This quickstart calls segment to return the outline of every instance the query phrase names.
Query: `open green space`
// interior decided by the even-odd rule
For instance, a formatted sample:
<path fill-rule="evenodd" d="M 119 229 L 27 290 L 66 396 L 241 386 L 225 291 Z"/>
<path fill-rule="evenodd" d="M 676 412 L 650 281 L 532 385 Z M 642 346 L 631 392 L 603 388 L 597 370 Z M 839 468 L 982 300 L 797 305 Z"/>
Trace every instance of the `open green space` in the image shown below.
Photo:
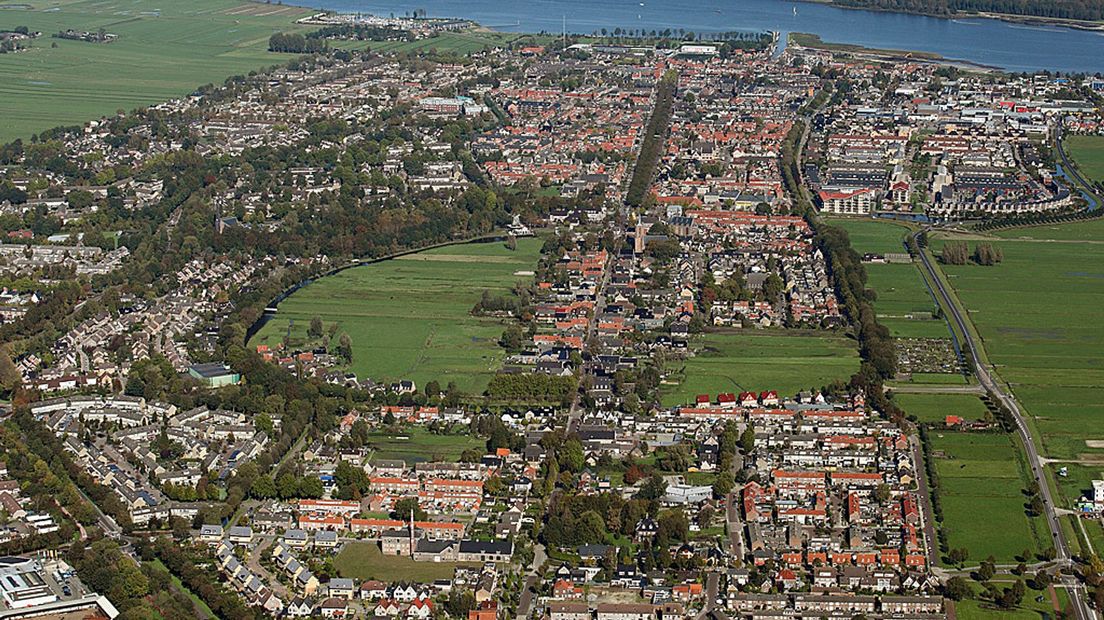
<path fill-rule="evenodd" d="M 1093 442 L 1104 440 L 1104 405 L 1098 397 L 1099 386 L 1104 382 L 1104 331 L 1098 322 L 1104 299 L 1104 223 L 1088 222 L 1062 226 L 1020 229 L 1006 232 L 1024 239 L 998 239 L 993 242 L 1002 249 L 1005 261 L 994 267 L 943 265 L 943 270 L 969 314 L 1000 377 L 1009 384 L 1025 410 L 1044 455 L 1051 458 L 1089 460 L 1104 458 L 1104 444 Z M 932 245 L 937 254 L 943 242 L 937 239 Z M 1077 498 L 1066 495 L 1067 506 Z"/>
<path fill-rule="evenodd" d="M 894 337 L 919 338 L 948 338 L 950 334 L 946 322 L 940 318 L 936 318 L 938 308 L 927 287 L 917 265 L 909 263 L 866 263 L 864 267 L 868 276 L 867 287 L 874 290 L 877 296 L 874 306 L 880 323 L 886 326 Z M 829 220 L 831 224 L 847 231 L 853 248 L 859 253 L 902 254 L 906 253 L 903 242 L 910 229 L 897 222 L 868 219 L 838 218 Z"/>
<path fill-rule="evenodd" d="M 936 393 L 898 393 L 894 394 L 893 401 L 909 415 L 915 415 L 919 422 L 942 423 L 948 415 L 957 415 L 966 420 L 973 420 L 980 419 L 986 416 L 988 411 L 978 396 L 970 394 Z"/>
<path fill-rule="evenodd" d="M 410 464 L 428 461 L 457 461 L 462 453 L 469 448 L 483 450 L 485 446 L 484 441 L 470 434 L 456 434 L 440 435 L 431 433 L 422 426 L 415 426 L 403 429 L 395 435 L 376 433 L 369 435 L 368 445 L 373 450 L 371 458 L 375 461 L 382 460 L 403 460 Z"/>
<path fill-rule="evenodd" d="M 539 238 L 518 239 L 517 250 L 510 250 L 501 242 L 462 244 L 438 248 L 344 271 L 318 280 L 282 301 L 276 314 L 250 342 L 278 346 L 286 336 L 292 349 L 315 344 L 306 336 L 312 317 L 320 316 L 328 332 L 334 330 L 330 346 L 336 345 L 342 333 L 349 334 L 353 347 L 351 370 L 361 379 L 370 378 L 378 382 L 411 379 L 420 387 L 430 380 L 438 380 L 442 387 L 453 381 L 462 392 L 481 393 L 502 362 L 505 352 L 496 344 L 506 326 L 503 320 L 472 316 L 470 312 L 485 290 L 506 294 L 516 283 L 531 281 L 542 243 Z"/>
<path fill-rule="evenodd" d="M 1000 609 L 991 602 L 975 598 L 961 601 L 955 603 L 956 617 L 961 620 L 1039 620 L 1056 617 L 1053 600 L 1048 590 L 1034 590 L 1025 580 L 1026 590 L 1023 600 L 1019 606 L 1013 609 Z M 1012 585 L 1011 576 L 1001 575 L 993 580 L 993 584 L 1002 591 Z M 1068 596 L 1064 589 L 1055 589 L 1059 609 L 1065 609 L 1069 602 Z M 978 585 L 974 585 L 975 592 L 980 593 L 982 588 Z"/>
<path fill-rule="evenodd" d="M 1027 485 L 1026 470 L 1019 447 L 1011 435 L 999 433 L 973 433 L 934 431 L 929 434 L 939 480 L 939 492 L 944 518 L 942 527 L 950 548 L 967 548 L 972 563 L 992 555 L 1000 562 L 1011 562 L 1026 549 L 1038 551 L 1034 520 L 1027 517 L 1024 506 L 1028 500 L 1023 491 Z"/>
<path fill-rule="evenodd" d="M 829 333 L 775 331 L 757 332 L 710 332 L 695 340 L 691 346 L 698 350 L 697 355 L 684 361 L 668 363 L 668 369 L 682 370 L 671 378 L 679 384 L 662 386 L 661 399 L 665 407 L 694 401 L 697 394 L 708 394 L 713 397 L 722 392 L 777 390 L 780 395 L 792 395 L 802 390 L 817 389 L 838 379 L 845 381 L 859 369 L 859 356 L 854 341 L 844 336 Z"/>
<path fill-rule="evenodd" d="M 0 81 L 5 87 L 0 103 L 0 141 L 29 138 L 31 134 L 60 125 L 71 125 L 185 95 L 202 85 L 222 82 L 226 77 L 286 62 L 293 56 L 267 52 L 268 36 L 279 31 L 304 31 L 310 28 L 293 24 L 295 20 L 309 14 L 309 10 L 297 7 L 226 0 L 28 0 L 26 9 L 0 10 L 0 26 L 11 28 L 22 25 L 43 33 L 26 52 L 0 55 Z M 69 28 L 88 32 L 100 29 L 119 36 L 111 43 L 93 43 L 52 38 L 52 34 Z"/>
<path fill-rule="evenodd" d="M 345 545 L 333 561 L 334 567 L 341 576 L 358 580 L 376 579 L 391 582 L 406 582 L 429 583 L 435 580 L 452 578 L 456 567 L 468 564 L 445 562 L 416 562 L 409 557 L 384 555 L 376 542 L 351 542 Z"/>
<path fill-rule="evenodd" d="M 1072 157 L 1081 173 L 1089 181 L 1104 181 L 1104 136 L 1069 135 L 1062 139 L 1068 156 Z"/>
<path fill-rule="evenodd" d="M 486 31 L 481 29 L 456 32 L 446 32 L 413 41 L 371 41 L 362 43 L 375 52 L 398 52 L 413 53 L 434 51 L 440 53 L 451 53 L 465 55 L 497 47 L 505 47 L 518 42 L 526 42 L 545 43 L 551 38 L 548 36 Z M 333 44 L 340 47 L 346 46 L 346 42 L 337 41 Z"/>

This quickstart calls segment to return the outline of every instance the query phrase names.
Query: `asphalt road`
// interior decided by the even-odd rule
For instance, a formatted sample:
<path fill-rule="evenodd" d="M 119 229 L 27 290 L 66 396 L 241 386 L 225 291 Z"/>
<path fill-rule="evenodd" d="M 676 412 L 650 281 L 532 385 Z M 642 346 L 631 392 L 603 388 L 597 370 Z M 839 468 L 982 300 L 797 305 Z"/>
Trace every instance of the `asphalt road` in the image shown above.
<path fill-rule="evenodd" d="M 1057 558 L 1061 564 L 1071 564 L 1072 557 L 1068 543 L 1064 537 L 1056 510 L 1056 503 L 1046 478 L 1036 446 L 1021 410 L 1013 395 L 995 381 L 990 367 L 984 363 L 979 354 L 979 346 L 968 328 L 961 309 L 955 304 L 942 281 L 938 276 L 926 252 L 920 251 L 920 256 L 923 264 L 937 288 L 941 306 L 949 313 L 963 335 L 966 346 L 973 361 L 974 370 L 980 384 L 1003 404 L 1012 414 L 1018 433 L 1027 453 L 1027 460 L 1034 479 L 1039 487 L 1044 507 L 1044 515 L 1050 531 Z M 1096 620 L 1095 612 L 1089 608 L 1080 590 L 1070 587 L 1070 594 L 1079 620 Z M 1066 581 L 1073 578 L 1064 578 L 1063 582 L 1073 586 Z M 914 241 L 919 236 L 919 232 L 914 235 Z"/>

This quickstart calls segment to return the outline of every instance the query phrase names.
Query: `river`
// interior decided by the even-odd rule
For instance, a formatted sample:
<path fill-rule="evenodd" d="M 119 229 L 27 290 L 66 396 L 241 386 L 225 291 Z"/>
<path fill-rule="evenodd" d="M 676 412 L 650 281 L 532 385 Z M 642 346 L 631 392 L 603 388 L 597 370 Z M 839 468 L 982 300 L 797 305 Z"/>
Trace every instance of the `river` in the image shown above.
<path fill-rule="evenodd" d="M 1023 25 L 983 18 L 945 19 L 906 14 L 845 9 L 822 4 L 773 0 L 308 0 L 293 0 L 293 4 L 346 12 L 362 12 L 385 16 L 424 9 L 429 17 L 455 17 L 471 19 L 496 30 L 526 32 L 560 32 L 564 25 L 570 33 L 592 33 L 603 28 L 684 29 L 691 32 L 750 31 L 808 32 L 819 35 L 824 41 L 880 48 L 915 50 L 937 53 L 949 59 L 963 60 L 1013 71 L 1051 70 L 1095 73 L 1104 71 L 1104 33 L 1048 26 Z"/>

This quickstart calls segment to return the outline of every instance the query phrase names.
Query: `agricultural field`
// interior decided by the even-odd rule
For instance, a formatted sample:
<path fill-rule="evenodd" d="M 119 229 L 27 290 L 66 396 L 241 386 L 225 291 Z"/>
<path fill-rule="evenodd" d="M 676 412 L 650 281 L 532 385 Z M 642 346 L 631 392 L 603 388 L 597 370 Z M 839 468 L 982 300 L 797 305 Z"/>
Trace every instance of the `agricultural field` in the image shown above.
<path fill-rule="evenodd" d="M 351 370 L 361 379 L 370 378 L 379 382 L 412 378 L 420 387 L 430 380 L 438 380 L 442 387 L 453 381 L 465 393 L 481 393 L 504 359 L 504 351 L 496 344 L 506 326 L 502 320 L 472 316 L 470 312 L 485 289 L 504 294 L 517 283 L 530 281 L 543 243 L 537 238 L 520 239 L 514 252 L 499 242 L 447 246 L 351 269 L 321 279 L 301 289 L 280 304 L 278 312 L 249 343 L 276 346 L 286 337 L 290 347 L 297 348 L 312 344 L 306 335 L 312 317 L 319 316 L 335 344 L 343 333 L 350 335 L 353 347 Z"/>
<path fill-rule="evenodd" d="M 416 426 L 401 430 L 399 434 L 389 435 L 380 433 L 370 434 L 367 446 L 372 450 L 371 457 L 372 461 L 387 460 L 403 460 L 409 465 L 429 461 L 441 461 L 454 462 L 459 460 L 461 453 L 470 448 L 474 448 L 482 452 L 486 446 L 484 441 L 470 434 L 458 434 L 440 435 L 431 433 L 422 426 Z"/>
<path fill-rule="evenodd" d="M 679 381 L 677 385 L 665 385 L 661 391 L 663 406 L 670 406 L 690 402 L 699 394 L 708 394 L 713 397 L 722 392 L 777 390 L 780 395 L 792 395 L 802 390 L 817 389 L 836 380 L 847 381 L 859 368 L 859 356 L 854 341 L 843 336 L 825 333 L 772 331 L 746 332 L 709 332 L 690 344 L 699 351 L 695 357 L 667 365 L 673 369 L 681 369 L 673 379 Z"/>
<path fill-rule="evenodd" d="M 4 83 L 4 96 L 0 98 L 0 141 L 31 137 L 34 133 L 57 126 L 79 124 L 123 109 L 128 110 L 185 95 L 203 84 L 220 83 L 227 77 L 286 62 L 292 57 L 267 51 L 268 36 L 279 31 L 303 31 L 308 28 L 294 25 L 295 20 L 310 13 L 304 8 L 226 0 L 32 0 L 13 2 L 0 0 L 0 4 L 28 6 L 1 10 L 5 27 L 24 26 L 43 33 L 26 52 L 0 55 L 0 83 Z M 52 38 L 52 34 L 70 28 L 87 32 L 101 29 L 119 36 L 111 43 L 93 43 Z"/>
<path fill-rule="evenodd" d="M 1090 182 L 1096 181 L 1104 182 L 1104 136 L 1090 136 L 1072 135 L 1064 138 L 1064 144 L 1067 154 L 1075 160 L 1080 171 Z"/>
<path fill-rule="evenodd" d="M 1084 228 L 1104 232 L 1100 222 L 1089 222 L 1060 227 L 1055 235 L 1049 226 L 1011 231 L 1020 238 L 993 241 L 1003 251 L 1004 261 L 996 266 L 942 266 L 983 340 L 987 353 L 1002 379 L 1008 383 L 1026 410 L 1028 421 L 1040 435 L 1042 453 L 1049 458 L 1067 460 L 1104 460 L 1104 428 L 1099 422 L 1104 414 L 1104 405 L 1098 397 L 1098 388 L 1104 381 L 1104 332 L 1099 325 L 1099 315 L 1104 299 L 1104 243 L 1097 240 L 1078 241 L 1069 237 L 1069 229 Z"/>
<path fill-rule="evenodd" d="M 951 548 L 965 547 L 971 555 L 968 564 L 992 555 L 1000 562 L 1011 562 L 1026 549 L 1038 551 L 1036 525 L 1045 530 L 1046 525 L 1026 516 L 1024 505 L 1028 501 L 1023 491 L 1027 485 L 1026 466 L 1022 460 L 1021 452 L 1012 435 L 1000 433 L 975 433 L 932 431 L 929 436 L 939 478 L 939 491 L 944 519 L 942 527 Z"/>
<path fill-rule="evenodd" d="M 350 542 L 344 546 L 332 562 L 339 575 L 346 578 L 352 578 L 358 581 L 373 579 L 391 582 L 407 582 L 430 583 L 439 579 L 451 579 L 456 567 L 464 564 L 448 562 L 416 562 L 411 558 L 404 556 L 395 556 L 383 555 L 376 542 Z"/>
<path fill-rule="evenodd" d="M 864 265 L 868 276 L 867 286 L 875 291 L 877 296 L 874 306 L 880 323 L 889 328 L 893 337 L 924 338 L 948 338 L 950 334 L 946 321 L 935 317 L 938 308 L 929 291 L 917 266 L 909 263 L 895 263 L 889 264 L 869 263 Z M 839 218 L 828 222 L 847 231 L 853 248 L 860 254 L 869 253 L 885 254 L 906 252 L 903 242 L 909 229 L 898 223 L 865 219 L 849 219 Z"/>
<path fill-rule="evenodd" d="M 906 393 L 898 392 L 893 395 L 893 401 L 909 415 L 915 415 L 920 423 L 943 423 L 947 415 L 957 415 L 968 421 L 980 419 L 986 416 L 988 411 L 984 404 L 976 395 L 968 394 L 940 393 Z"/>

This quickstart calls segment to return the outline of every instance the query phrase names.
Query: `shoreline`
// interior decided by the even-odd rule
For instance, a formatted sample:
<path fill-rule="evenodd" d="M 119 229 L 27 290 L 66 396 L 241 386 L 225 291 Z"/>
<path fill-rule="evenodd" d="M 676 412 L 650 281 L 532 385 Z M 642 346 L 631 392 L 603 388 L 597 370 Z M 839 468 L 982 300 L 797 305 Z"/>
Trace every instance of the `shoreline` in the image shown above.
<path fill-rule="evenodd" d="M 836 53 L 864 56 L 881 61 L 899 61 L 952 66 L 966 70 L 981 71 L 989 73 L 1008 73 L 1002 68 L 966 60 L 949 58 L 937 53 L 913 50 L 870 48 L 855 44 L 826 42 L 818 35 L 800 32 L 789 32 L 788 36 L 787 47 L 792 46 L 799 48 L 818 49 Z"/>
<path fill-rule="evenodd" d="M 964 19 L 988 19 L 1008 23 L 1024 25 L 1057 27 L 1088 32 L 1099 32 L 1104 33 L 1104 22 L 1098 22 L 1083 20 L 993 12 L 962 12 L 949 15 L 922 11 L 895 10 L 876 7 L 854 6 L 843 4 L 834 0 L 796 0 L 805 3 L 825 5 L 841 9 L 910 15 L 949 20 Z"/>

